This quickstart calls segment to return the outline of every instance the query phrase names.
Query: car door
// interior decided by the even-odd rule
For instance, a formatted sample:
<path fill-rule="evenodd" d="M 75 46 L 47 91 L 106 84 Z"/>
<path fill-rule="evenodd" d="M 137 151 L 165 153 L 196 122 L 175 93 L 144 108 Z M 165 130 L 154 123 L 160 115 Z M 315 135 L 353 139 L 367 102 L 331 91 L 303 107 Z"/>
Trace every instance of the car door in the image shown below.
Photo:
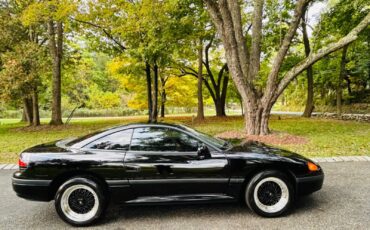
<path fill-rule="evenodd" d="M 131 143 L 130 150 L 126 153 L 124 163 L 130 184 L 138 196 L 172 195 L 179 194 L 195 194 L 224 193 L 228 183 L 228 179 L 227 166 L 228 162 L 223 153 L 218 152 L 209 147 L 210 151 L 209 157 L 199 158 L 197 152 L 198 146 L 202 144 L 200 140 L 178 129 L 170 127 L 141 127 L 134 129 Z"/>
<path fill-rule="evenodd" d="M 84 146 L 82 150 L 87 154 L 83 154 L 88 160 L 89 170 L 103 177 L 106 181 L 111 191 L 111 196 L 119 200 L 129 200 L 135 196 L 132 189 L 129 185 L 126 172 L 126 169 L 123 164 L 125 155 L 129 148 L 131 140 L 133 129 L 125 129 L 104 135 Z M 94 162 L 90 161 L 94 158 Z"/>

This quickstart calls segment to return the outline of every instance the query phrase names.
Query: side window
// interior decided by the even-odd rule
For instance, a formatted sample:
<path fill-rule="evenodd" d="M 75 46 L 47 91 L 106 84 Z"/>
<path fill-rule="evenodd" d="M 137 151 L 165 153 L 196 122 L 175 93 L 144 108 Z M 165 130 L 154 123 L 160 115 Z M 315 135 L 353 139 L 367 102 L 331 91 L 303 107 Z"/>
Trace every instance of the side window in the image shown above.
<path fill-rule="evenodd" d="M 198 148 L 199 141 L 196 139 L 183 132 L 172 129 L 169 129 L 168 132 L 168 136 L 171 140 L 174 145 L 173 151 L 184 152 L 196 152 Z"/>
<path fill-rule="evenodd" d="M 131 146 L 131 150 L 138 151 L 161 151 L 184 152 L 189 152 L 196 151 L 198 146 L 198 141 L 186 134 L 176 130 L 166 128 L 154 127 L 147 127 L 145 128 L 139 128 L 135 129 L 132 139 Z"/>
<path fill-rule="evenodd" d="M 116 150 L 128 150 L 130 145 L 131 138 L 133 130 L 129 129 L 130 130 L 126 130 L 114 133 L 106 136 L 94 141 L 86 146 L 87 148 L 94 149 Z"/>

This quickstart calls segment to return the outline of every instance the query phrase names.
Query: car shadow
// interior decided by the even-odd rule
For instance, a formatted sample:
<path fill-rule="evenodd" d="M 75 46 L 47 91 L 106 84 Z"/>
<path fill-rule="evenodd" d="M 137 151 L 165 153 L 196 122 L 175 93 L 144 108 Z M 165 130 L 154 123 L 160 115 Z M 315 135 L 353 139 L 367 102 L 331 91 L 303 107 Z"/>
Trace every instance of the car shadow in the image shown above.
<path fill-rule="evenodd" d="M 211 218 L 224 218 L 228 216 L 239 215 L 253 216 L 253 218 L 262 218 L 253 213 L 247 206 L 236 202 L 230 203 L 220 203 L 198 204 L 177 204 L 155 205 L 129 206 L 122 206 L 112 205 L 108 208 L 106 216 L 99 224 L 100 225 L 108 224 L 114 222 L 121 221 L 131 221 L 140 222 L 141 220 L 150 219 L 157 220 L 161 219 L 182 218 L 200 218 L 204 217 Z M 292 214 L 296 215 L 313 210 L 320 209 L 321 198 L 314 195 L 301 197 L 293 203 L 291 210 L 287 213 L 287 217 Z"/>
<path fill-rule="evenodd" d="M 126 206 L 119 206 L 113 205 L 108 208 L 106 216 L 100 224 L 105 224 L 119 220 L 132 220 L 139 221 L 145 219 L 151 219 L 155 220 L 159 219 L 176 218 L 190 218 L 194 217 L 201 218 L 202 216 L 213 217 L 218 218 L 222 216 L 229 215 L 244 213 L 248 215 L 252 214 L 248 208 L 241 205 L 237 203 L 212 203 L 208 204 L 177 204 L 155 205 Z"/>

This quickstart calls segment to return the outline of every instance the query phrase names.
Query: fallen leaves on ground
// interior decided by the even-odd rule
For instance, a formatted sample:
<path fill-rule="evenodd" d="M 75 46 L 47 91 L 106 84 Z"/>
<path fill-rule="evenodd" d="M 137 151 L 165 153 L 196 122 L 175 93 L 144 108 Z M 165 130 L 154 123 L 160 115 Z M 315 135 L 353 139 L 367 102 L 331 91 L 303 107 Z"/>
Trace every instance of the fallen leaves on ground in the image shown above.
<path fill-rule="evenodd" d="M 289 134 L 285 133 L 275 132 L 271 134 L 263 136 L 255 135 L 248 135 L 245 133 L 238 131 L 225 131 L 227 132 L 220 133 L 216 135 L 216 137 L 224 139 L 245 139 L 249 141 L 257 141 L 273 145 L 293 145 L 304 144 L 308 143 L 308 139 L 304 137 Z"/>

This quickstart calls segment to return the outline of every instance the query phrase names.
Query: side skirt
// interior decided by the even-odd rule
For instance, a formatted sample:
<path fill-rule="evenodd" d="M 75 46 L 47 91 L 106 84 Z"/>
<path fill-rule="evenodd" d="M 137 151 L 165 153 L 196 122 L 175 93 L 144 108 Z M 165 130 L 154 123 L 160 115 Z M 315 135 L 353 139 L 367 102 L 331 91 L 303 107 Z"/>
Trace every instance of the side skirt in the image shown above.
<path fill-rule="evenodd" d="M 225 194 L 183 194 L 185 195 L 181 195 L 159 196 L 152 196 L 138 197 L 138 198 L 134 200 L 127 201 L 123 204 L 128 205 L 136 205 L 157 204 L 172 204 L 176 203 L 180 204 L 193 203 L 199 203 L 222 202 L 231 202 L 236 201 L 238 200 L 233 197 Z"/>

